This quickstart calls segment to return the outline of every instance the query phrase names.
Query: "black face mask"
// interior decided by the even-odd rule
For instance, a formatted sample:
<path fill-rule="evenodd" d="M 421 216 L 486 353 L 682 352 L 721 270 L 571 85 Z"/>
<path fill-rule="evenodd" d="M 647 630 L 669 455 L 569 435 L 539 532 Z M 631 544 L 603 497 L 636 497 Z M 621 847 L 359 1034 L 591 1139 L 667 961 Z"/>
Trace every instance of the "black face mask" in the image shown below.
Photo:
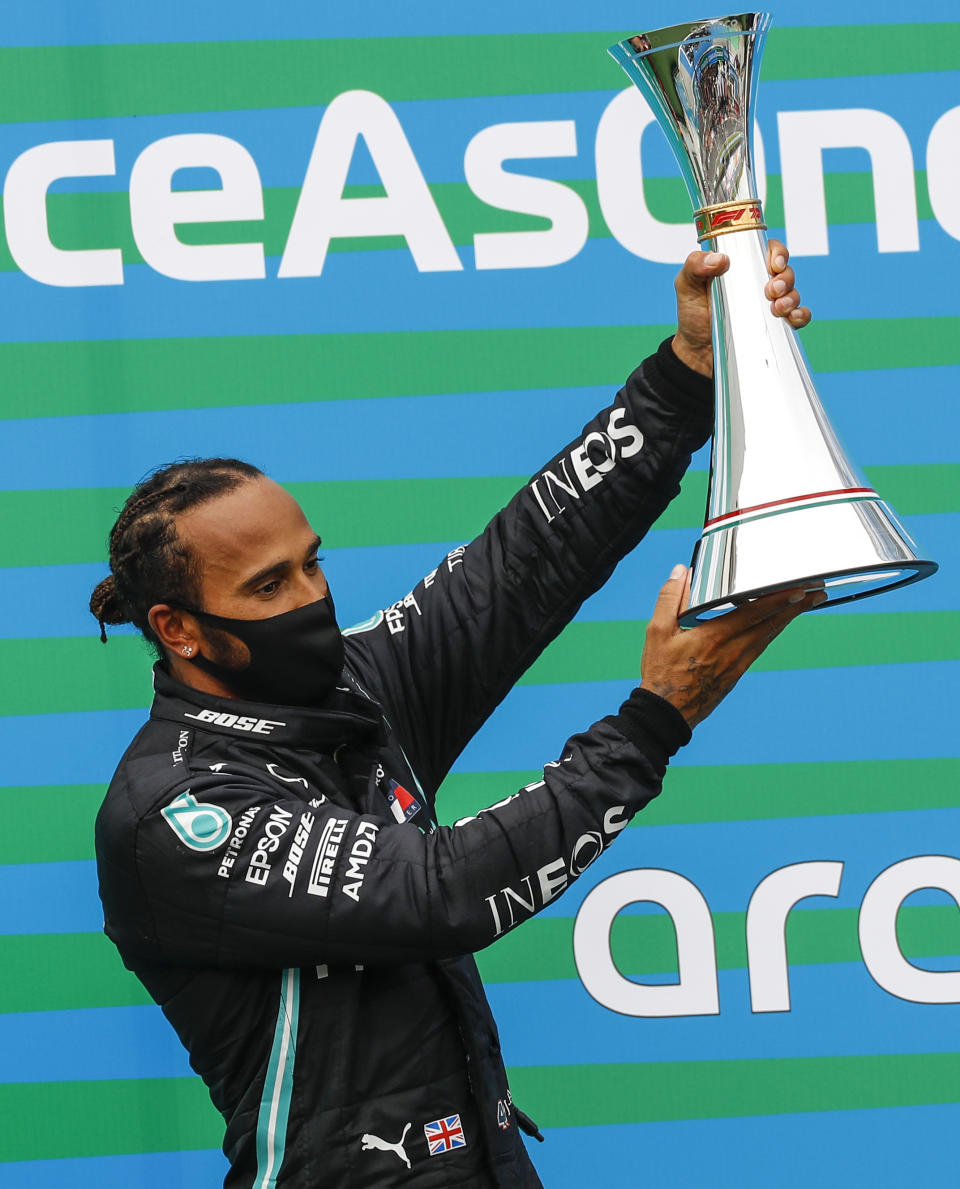
<path fill-rule="evenodd" d="M 250 664 L 238 669 L 218 664 L 203 656 L 194 657 L 192 663 L 224 683 L 244 699 L 284 705 L 315 706 L 322 702 L 333 690 L 341 674 L 344 661 L 344 643 L 336 620 L 332 599 L 328 596 L 289 612 L 258 620 L 233 619 L 186 607 L 201 622 L 226 631 L 241 640 L 250 652 Z"/>

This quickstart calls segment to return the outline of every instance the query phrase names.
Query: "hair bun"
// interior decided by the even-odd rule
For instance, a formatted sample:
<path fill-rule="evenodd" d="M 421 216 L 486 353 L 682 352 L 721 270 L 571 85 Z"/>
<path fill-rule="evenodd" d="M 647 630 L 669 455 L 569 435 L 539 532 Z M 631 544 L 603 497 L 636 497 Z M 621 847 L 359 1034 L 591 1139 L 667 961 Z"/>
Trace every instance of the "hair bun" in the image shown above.
<path fill-rule="evenodd" d="M 115 625 L 129 622 L 129 617 L 125 612 L 119 599 L 113 574 L 111 574 L 96 586 L 91 595 L 89 603 L 90 612 L 99 622 L 101 629 L 101 641 L 106 642 L 105 624 Z"/>

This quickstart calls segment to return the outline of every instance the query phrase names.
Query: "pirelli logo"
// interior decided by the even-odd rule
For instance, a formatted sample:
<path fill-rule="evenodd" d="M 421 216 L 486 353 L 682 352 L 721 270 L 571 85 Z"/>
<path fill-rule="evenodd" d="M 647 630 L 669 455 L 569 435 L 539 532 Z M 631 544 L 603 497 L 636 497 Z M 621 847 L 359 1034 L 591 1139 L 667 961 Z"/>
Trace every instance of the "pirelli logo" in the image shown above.
<path fill-rule="evenodd" d="M 306 890 L 309 895 L 327 897 L 335 864 L 347 825 L 347 819 L 329 818 L 324 825 L 318 841 Z"/>

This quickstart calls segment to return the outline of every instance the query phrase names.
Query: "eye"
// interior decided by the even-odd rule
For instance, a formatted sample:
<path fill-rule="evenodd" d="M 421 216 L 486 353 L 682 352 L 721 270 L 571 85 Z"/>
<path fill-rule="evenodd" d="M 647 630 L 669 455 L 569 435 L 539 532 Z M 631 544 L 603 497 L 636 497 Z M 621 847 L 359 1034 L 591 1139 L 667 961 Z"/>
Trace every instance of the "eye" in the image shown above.
<path fill-rule="evenodd" d="M 280 579 L 272 579 L 256 590 L 255 594 L 268 597 L 274 595 L 279 588 L 280 584 Z"/>
<path fill-rule="evenodd" d="M 306 573 L 311 574 L 316 572 L 320 564 L 325 559 L 320 555 L 315 555 L 306 562 L 303 568 Z"/>

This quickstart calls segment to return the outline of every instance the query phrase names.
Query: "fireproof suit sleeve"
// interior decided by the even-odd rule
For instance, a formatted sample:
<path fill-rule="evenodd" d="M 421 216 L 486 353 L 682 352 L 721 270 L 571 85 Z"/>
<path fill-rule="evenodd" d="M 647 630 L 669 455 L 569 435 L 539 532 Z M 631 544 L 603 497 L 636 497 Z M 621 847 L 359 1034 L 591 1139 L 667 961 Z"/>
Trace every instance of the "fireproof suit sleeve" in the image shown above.
<path fill-rule="evenodd" d="M 637 544 L 677 492 L 693 451 L 707 439 L 712 427 L 712 382 L 679 362 L 668 341 L 630 376 L 611 407 L 600 413 L 577 438 L 541 469 L 473 542 L 450 553 L 406 598 L 347 635 L 349 661 L 385 709 L 424 788 L 434 791 L 461 750 L 526 669 L 575 614 L 583 601 L 604 583 L 619 560 Z"/>
<path fill-rule="evenodd" d="M 98 821 L 98 852 L 107 931 L 126 957 L 184 965 L 266 967 L 320 964 L 385 964 L 453 956 L 482 948 L 553 900 L 611 843 L 632 817 L 657 791 L 669 756 L 690 737 L 684 720 L 670 705 L 646 691 L 636 691 L 620 711 L 567 741 L 561 759 L 546 766 L 541 780 L 460 824 L 424 834 L 412 824 L 386 824 L 325 801 L 285 800 L 253 779 L 224 781 L 218 773 L 194 773 L 189 790 L 158 795 L 151 810 L 133 820 L 121 796 Z"/>

